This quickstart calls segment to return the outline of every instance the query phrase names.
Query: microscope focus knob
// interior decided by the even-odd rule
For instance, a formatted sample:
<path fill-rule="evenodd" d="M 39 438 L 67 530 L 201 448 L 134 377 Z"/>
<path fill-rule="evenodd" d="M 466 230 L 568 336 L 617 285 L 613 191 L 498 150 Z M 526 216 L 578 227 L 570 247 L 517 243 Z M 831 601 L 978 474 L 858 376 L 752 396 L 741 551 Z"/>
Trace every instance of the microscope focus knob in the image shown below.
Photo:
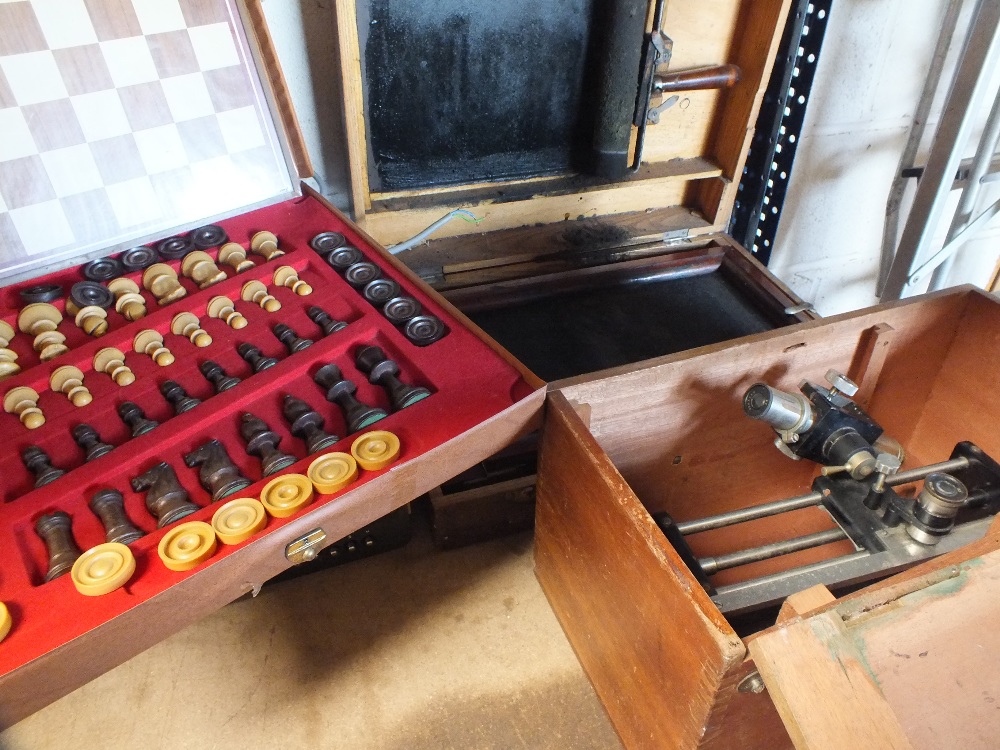
<path fill-rule="evenodd" d="M 900 459 L 895 455 L 888 453 L 880 453 L 875 457 L 874 472 L 882 476 L 886 477 L 897 473 L 901 465 Z"/>
<path fill-rule="evenodd" d="M 834 369 L 831 369 L 826 372 L 825 377 L 826 381 L 831 385 L 833 391 L 841 393 L 848 397 L 853 397 L 857 392 L 860 387 L 845 375 Z"/>

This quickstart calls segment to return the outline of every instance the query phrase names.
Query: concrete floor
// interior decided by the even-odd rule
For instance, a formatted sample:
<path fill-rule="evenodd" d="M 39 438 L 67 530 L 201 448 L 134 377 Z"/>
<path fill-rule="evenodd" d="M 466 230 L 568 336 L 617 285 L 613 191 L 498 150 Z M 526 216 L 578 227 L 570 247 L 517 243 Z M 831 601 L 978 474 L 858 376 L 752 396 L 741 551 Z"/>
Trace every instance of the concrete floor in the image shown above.
<path fill-rule="evenodd" d="M 235 602 L 0 734 L 0 749 L 85 750 L 89 748 L 338 748 L 393 750 L 496 748 L 621 748 L 620 743 L 561 630 L 533 574 L 530 534 L 447 552 L 434 549 L 427 530 L 420 525 L 413 541 L 399 550 L 265 588 L 257 598 Z"/>

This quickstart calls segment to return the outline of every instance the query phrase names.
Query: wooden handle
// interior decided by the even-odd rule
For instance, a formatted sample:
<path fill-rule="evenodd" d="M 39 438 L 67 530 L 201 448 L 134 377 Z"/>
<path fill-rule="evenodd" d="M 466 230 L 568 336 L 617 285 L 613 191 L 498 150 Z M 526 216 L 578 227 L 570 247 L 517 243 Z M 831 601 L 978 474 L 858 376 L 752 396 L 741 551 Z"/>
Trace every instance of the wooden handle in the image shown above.
<path fill-rule="evenodd" d="M 732 63 L 713 66 L 709 66 L 656 76 L 654 82 L 655 90 L 665 93 L 684 91 L 718 89 L 729 88 L 739 81 L 741 74 L 740 68 Z"/>

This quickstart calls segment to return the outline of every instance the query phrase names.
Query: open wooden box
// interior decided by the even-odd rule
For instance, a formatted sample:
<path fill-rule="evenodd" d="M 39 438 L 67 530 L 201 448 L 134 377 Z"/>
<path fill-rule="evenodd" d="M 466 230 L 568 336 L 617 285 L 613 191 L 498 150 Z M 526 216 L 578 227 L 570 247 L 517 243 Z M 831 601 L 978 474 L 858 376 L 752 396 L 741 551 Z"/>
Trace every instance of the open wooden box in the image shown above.
<path fill-rule="evenodd" d="M 541 447 L 537 490 L 536 569 L 544 590 L 627 747 L 787 747 L 787 736 L 766 692 L 741 692 L 736 688 L 754 669 L 746 645 L 659 530 L 649 514 L 666 509 L 678 522 L 804 493 L 819 469 L 814 463 L 792 461 L 773 447 L 771 429 L 744 416 L 740 402 L 747 387 L 759 380 L 793 392 L 802 378 L 817 382 L 832 367 L 861 379 L 859 398 L 871 415 L 907 449 L 906 468 L 946 460 L 957 442 L 970 440 L 995 457 L 1000 451 L 1000 401 L 991 383 L 1000 358 L 1000 301 L 971 287 L 838 316 L 617 370 L 599 378 L 579 378 L 550 393 Z M 830 516 L 814 508 L 739 525 L 738 538 L 725 528 L 687 538 L 697 556 L 710 555 L 832 527 Z M 837 543 L 723 572 L 716 584 L 804 564 L 844 552 Z M 929 713 L 932 689 L 914 691 Z"/>

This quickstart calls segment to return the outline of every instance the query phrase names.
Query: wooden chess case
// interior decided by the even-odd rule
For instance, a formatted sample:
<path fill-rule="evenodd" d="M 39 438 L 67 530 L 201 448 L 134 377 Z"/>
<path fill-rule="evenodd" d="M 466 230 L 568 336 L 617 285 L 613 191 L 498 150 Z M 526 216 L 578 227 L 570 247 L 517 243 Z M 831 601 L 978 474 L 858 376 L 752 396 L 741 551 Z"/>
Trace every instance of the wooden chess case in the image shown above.
<path fill-rule="evenodd" d="M 0 414 L 9 449 L 3 455 L 2 551 L 5 562 L 0 577 L 0 598 L 9 609 L 14 625 L 0 646 L 0 725 L 8 726 L 203 616 L 246 593 L 291 566 L 288 545 L 318 530 L 326 534 L 319 550 L 447 480 L 537 426 L 544 394 L 540 381 L 311 188 L 300 183 L 297 196 L 214 220 L 245 248 L 252 233 L 265 228 L 276 232 L 285 256 L 264 262 L 254 255 L 255 268 L 203 290 L 181 277 L 188 296 L 161 309 L 148 291 L 142 292 L 149 315 L 132 323 L 112 312 L 107 334 L 92 340 L 65 318 L 60 325 L 70 352 L 41 363 L 27 334 L 17 333 L 11 344 L 22 370 L 3 382 L 3 392 L 23 384 L 37 389 L 47 424 L 27 431 L 14 414 Z M 359 386 L 359 398 L 385 407 L 385 395 L 351 368 L 351 353 L 359 344 L 375 342 L 400 361 L 404 374 L 433 391 L 429 398 L 376 424 L 399 435 L 402 445 L 400 460 L 384 470 L 365 472 L 351 488 L 329 495 L 318 494 L 309 508 L 289 518 L 269 518 L 266 529 L 238 546 L 222 545 L 206 563 L 183 573 L 166 570 L 157 558 L 157 542 L 170 527 L 159 530 L 128 480 L 163 459 L 170 462 L 194 502 L 205 507 L 185 520 L 209 521 L 218 506 L 198 484 L 197 471 L 184 466 L 181 456 L 209 438 L 219 437 L 236 465 L 254 483 L 238 495 L 257 497 L 267 480 L 243 449 L 234 423 L 247 408 L 284 433 L 279 394 L 292 391 L 325 415 L 329 431 L 347 434 L 336 409 L 310 380 L 315 367 L 334 360 Z M 127 514 L 147 535 L 133 544 L 138 569 L 126 587 L 99 597 L 80 597 L 67 575 L 45 584 L 45 548 L 31 528 L 40 514 L 61 508 L 73 515 L 75 540 L 83 550 L 104 541 L 100 523 L 85 506 L 93 490 L 110 486 L 124 493 Z M 309 247 L 310 237 L 322 231 L 338 231 L 429 312 L 444 321 L 448 334 L 428 347 L 416 347 Z M 245 27 L 278 130 L 287 139 L 283 147 L 303 177 L 310 168 L 258 2 L 227 6 Z M 290 264 L 315 291 L 300 298 L 290 288 L 268 288 L 284 307 L 276 314 L 239 302 L 240 286 L 250 277 L 270 284 L 275 268 Z M 61 394 L 49 391 L 49 372 L 65 363 L 81 367 L 94 402 L 78 410 Z M 2 318 L 17 329 L 18 291 L 37 283 L 58 283 L 65 289 L 84 278 L 78 265 L 1 289 Z M 18 454 L 33 442 L 42 446 L 67 475 L 35 490 Z M 91 368 L 92 355 L 103 346 L 118 346 L 136 375 L 136 384 L 122 388 Z M 135 332 L 148 327 L 163 333 L 178 362 L 163 369 L 130 349 Z M 150 433 L 130 440 L 113 410 L 119 401 L 132 398 L 162 424 Z M 86 420 L 117 448 L 106 456 L 85 464 L 68 431 Z M 169 332 L 171 317 L 182 310 L 194 310 L 216 342 L 204 350 Z M 228 294 L 250 321 L 240 333 L 205 315 L 205 302 L 216 294 Z M 176 417 L 157 392 L 157 383 L 172 377 L 206 403 Z M 196 370 L 201 359 L 215 359 L 244 381 L 217 396 Z M 277 366 L 256 375 L 234 354 L 236 344 L 246 339 L 281 360 Z M 311 348 L 290 356 L 267 329 L 275 322 L 286 322 L 301 335 L 317 339 Z M 324 339 L 303 312 L 313 302 L 349 323 L 345 330 Z M 281 446 L 299 459 L 288 471 L 304 473 L 311 460 L 300 443 L 285 434 Z M 349 451 L 353 437 L 347 435 L 332 450 Z M 134 239 L 106 249 L 111 252 L 137 243 Z"/>

